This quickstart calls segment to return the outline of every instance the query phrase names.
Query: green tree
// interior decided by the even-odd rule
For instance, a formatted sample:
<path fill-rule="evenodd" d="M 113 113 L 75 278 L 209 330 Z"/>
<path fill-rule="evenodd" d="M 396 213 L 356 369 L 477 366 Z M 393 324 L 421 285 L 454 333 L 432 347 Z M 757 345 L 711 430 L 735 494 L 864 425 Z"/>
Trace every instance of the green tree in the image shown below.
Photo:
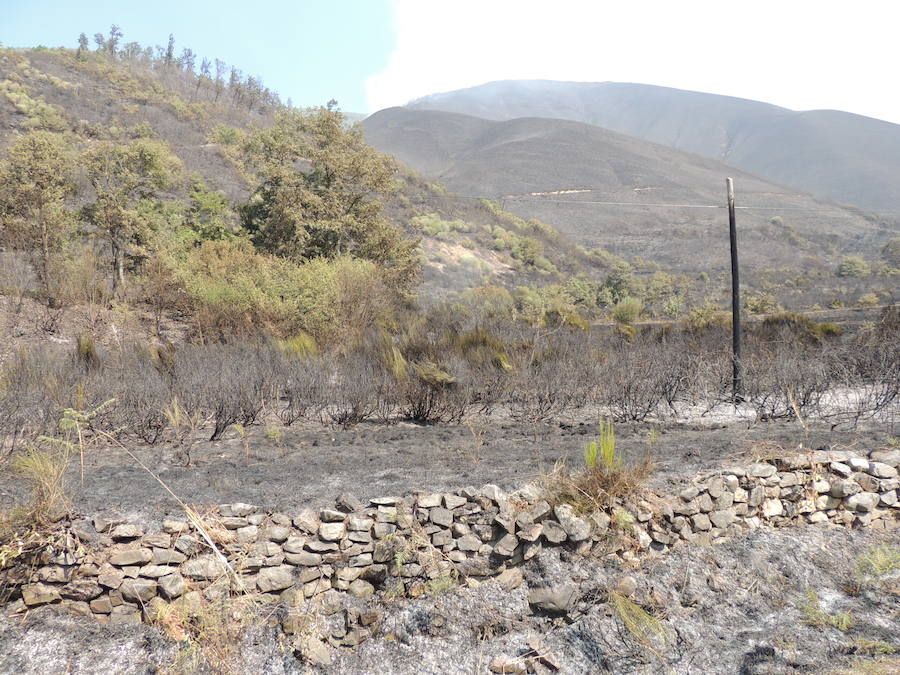
<path fill-rule="evenodd" d="M 88 38 L 85 33 L 82 32 L 79 36 L 78 41 L 78 48 L 76 54 L 76 58 L 79 60 L 85 60 L 86 56 L 85 56 L 89 49 L 89 42 Z"/>
<path fill-rule="evenodd" d="M 894 237 L 887 242 L 881 251 L 881 255 L 886 262 L 893 267 L 900 267 L 900 237 Z"/>
<path fill-rule="evenodd" d="M 357 126 L 348 129 L 343 115 L 338 111 L 320 108 L 314 111 L 283 110 L 278 113 L 273 128 L 250 135 L 246 148 L 247 155 L 257 172 L 259 183 L 251 198 L 242 209 L 242 222 L 260 249 L 300 262 L 322 257 L 335 258 L 346 255 L 373 261 L 392 273 L 394 282 L 408 288 L 418 272 L 417 242 L 404 237 L 402 230 L 390 224 L 383 216 L 380 197 L 392 191 L 396 166 L 391 159 L 375 150 L 364 141 L 361 128 Z"/>
<path fill-rule="evenodd" d="M 96 198 L 85 210 L 86 219 L 96 228 L 96 234 L 108 243 L 112 269 L 112 290 L 115 295 L 124 285 L 124 262 L 126 256 L 139 257 L 149 237 L 147 223 L 139 207 L 142 200 L 152 200 L 161 191 L 170 186 L 181 170 L 180 160 L 172 154 L 166 144 L 154 139 L 140 138 L 127 143 L 105 142 L 97 143 L 86 150 L 82 158 L 82 163 Z"/>
<path fill-rule="evenodd" d="M 54 262 L 59 255 L 66 239 L 71 232 L 73 217 L 66 205 L 74 189 L 72 152 L 63 136 L 45 131 L 33 131 L 17 138 L 8 152 L 7 159 L 0 166 L 0 229 L 4 240 L 16 247 L 29 251 L 34 258 L 34 265 L 39 282 L 46 296 L 53 298 L 52 282 Z"/>
<path fill-rule="evenodd" d="M 837 276 L 844 277 L 854 277 L 856 278 L 870 275 L 870 268 L 867 262 L 860 255 L 848 255 L 840 260 L 837 270 Z"/>

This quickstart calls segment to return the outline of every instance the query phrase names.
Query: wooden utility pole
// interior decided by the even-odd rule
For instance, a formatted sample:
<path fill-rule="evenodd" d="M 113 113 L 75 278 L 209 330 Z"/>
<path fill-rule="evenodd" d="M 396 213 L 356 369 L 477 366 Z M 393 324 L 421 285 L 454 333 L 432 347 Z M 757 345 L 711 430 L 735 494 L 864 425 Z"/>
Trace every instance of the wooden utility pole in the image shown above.
<path fill-rule="evenodd" d="M 732 296 L 732 347 L 733 369 L 733 384 L 732 391 L 734 404 L 742 401 L 743 385 L 743 366 L 741 358 L 741 326 L 739 269 L 736 230 L 734 187 L 732 177 L 726 178 L 731 260 Z"/>

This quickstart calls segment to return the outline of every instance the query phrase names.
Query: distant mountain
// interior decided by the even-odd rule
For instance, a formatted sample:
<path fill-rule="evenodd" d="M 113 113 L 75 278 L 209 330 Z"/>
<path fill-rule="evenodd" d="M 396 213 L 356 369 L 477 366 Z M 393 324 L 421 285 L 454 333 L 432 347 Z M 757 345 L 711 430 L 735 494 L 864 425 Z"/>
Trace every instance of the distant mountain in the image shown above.
<path fill-rule="evenodd" d="M 501 81 L 461 90 L 427 96 L 408 104 L 411 109 L 455 112 L 496 120 L 530 117 L 558 118 L 588 123 L 676 148 L 701 154 L 774 181 L 870 211 L 900 211 L 900 125 L 839 111 L 825 110 L 797 112 L 757 101 L 648 85 L 610 82 L 594 83 L 546 81 Z"/>
<path fill-rule="evenodd" d="M 426 175 L 443 181 L 453 193 L 501 200 L 505 209 L 549 223 L 579 243 L 589 247 L 599 246 L 626 258 L 638 256 L 686 271 L 719 270 L 727 266 L 727 219 L 723 207 L 726 176 L 734 176 L 740 205 L 760 207 L 755 210 L 742 210 L 739 216 L 744 263 L 759 269 L 798 265 L 804 257 L 824 257 L 853 252 L 874 256 L 889 234 L 874 219 L 859 212 L 755 177 L 711 159 L 583 123 L 548 118 L 520 118 L 499 122 L 456 113 L 393 107 L 370 116 L 363 123 L 369 142 Z M 664 207 L 659 204 L 691 205 L 712 208 Z M 635 202 L 649 206 L 628 206 Z"/>

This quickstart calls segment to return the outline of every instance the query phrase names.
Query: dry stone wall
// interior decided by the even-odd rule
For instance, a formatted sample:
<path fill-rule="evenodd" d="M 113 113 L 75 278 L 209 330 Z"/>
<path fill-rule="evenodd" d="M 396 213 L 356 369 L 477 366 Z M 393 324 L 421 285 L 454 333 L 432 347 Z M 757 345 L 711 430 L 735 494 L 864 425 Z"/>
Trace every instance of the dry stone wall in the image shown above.
<path fill-rule="evenodd" d="M 493 484 L 441 494 L 421 492 L 401 497 L 382 497 L 363 502 L 345 493 L 333 507 L 287 514 L 238 503 L 217 506 L 201 516 L 205 534 L 189 519 L 168 519 L 155 525 L 99 516 L 67 522 L 56 543 L 41 551 L 34 567 L 4 571 L 6 588 L 14 588 L 6 611 L 21 611 L 55 602 L 103 622 L 141 622 L 171 604 L 191 607 L 249 592 L 280 608 L 281 626 L 287 634 L 298 631 L 296 608 L 314 606 L 327 613 L 341 610 L 348 596 L 362 599 L 379 593 L 416 598 L 435 586 L 463 578 L 502 575 L 501 580 L 545 547 L 567 547 L 584 556 L 616 555 L 626 558 L 659 554 L 684 543 L 711 544 L 753 528 L 816 524 L 892 529 L 900 526 L 900 450 L 880 450 L 867 456 L 843 451 L 817 451 L 699 475 L 674 495 L 647 492 L 634 501 L 622 500 L 606 509 L 582 516 L 565 504 L 553 506 L 528 490 L 507 494 Z M 374 618 L 355 612 L 355 627 L 337 641 L 351 646 L 366 638 Z M 541 610 L 548 601 L 535 592 L 532 601 Z"/>

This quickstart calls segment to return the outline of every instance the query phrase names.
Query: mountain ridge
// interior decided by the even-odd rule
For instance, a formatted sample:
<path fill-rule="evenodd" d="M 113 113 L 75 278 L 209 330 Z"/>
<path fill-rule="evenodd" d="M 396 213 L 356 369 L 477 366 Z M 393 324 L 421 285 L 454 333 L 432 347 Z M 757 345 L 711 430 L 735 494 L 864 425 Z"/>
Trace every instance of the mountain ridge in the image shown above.
<path fill-rule="evenodd" d="M 750 99 L 642 84 L 609 82 L 596 83 L 543 80 L 505 80 L 423 97 L 409 103 L 406 107 L 464 113 L 497 121 L 522 117 L 543 117 L 579 121 L 714 158 L 770 180 L 868 210 L 886 212 L 900 210 L 900 125 L 853 113 L 830 110 L 797 111 Z"/>

